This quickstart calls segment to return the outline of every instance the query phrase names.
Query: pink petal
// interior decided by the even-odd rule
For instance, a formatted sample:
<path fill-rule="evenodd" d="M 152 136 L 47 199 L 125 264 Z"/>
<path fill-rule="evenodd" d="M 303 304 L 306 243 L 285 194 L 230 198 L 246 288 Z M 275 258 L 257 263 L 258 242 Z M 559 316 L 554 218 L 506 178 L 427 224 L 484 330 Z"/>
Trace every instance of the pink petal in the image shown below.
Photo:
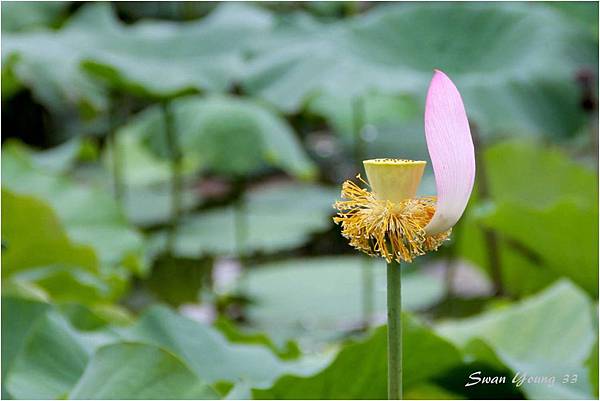
<path fill-rule="evenodd" d="M 427 95 L 424 120 L 426 140 L 435 175 L 437 191 L 437 202 L 435 214 L 425 229 L 427 233 L 434 234 L 445 231 L 454 226 L 463 213 L 469 199 L 473 186 L 475 174 L 475 161 L 474 148 L 467 117 L 461 97 L 457 89 L 450 79 L 441 71 L 435 70 Z"/>

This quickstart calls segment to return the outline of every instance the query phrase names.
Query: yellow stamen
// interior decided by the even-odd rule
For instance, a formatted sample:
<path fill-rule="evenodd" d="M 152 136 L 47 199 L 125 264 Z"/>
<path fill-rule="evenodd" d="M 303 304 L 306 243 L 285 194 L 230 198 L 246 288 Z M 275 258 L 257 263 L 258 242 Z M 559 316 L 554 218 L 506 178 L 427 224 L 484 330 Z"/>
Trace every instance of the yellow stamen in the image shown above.
<path fill-rule="evenodd" d="M 381 199 L 373 193 L 360 187 L 350 180 L 343 183 L 341 196 L 346 200 L 336 202 L 334 206 L 338 211 L 338 217 L 334 218 L 335 223 L 342 226 L 342 235 L 350 240 L 350 245 L 370 255 L 384 257 L 388 263 L 393 260 L 411 262 L 415 257 L 436 249 L 449 237 L 451 230 L 431 236 L 426 233 L 423 229 L 431 219 L 435 211 L 435 197 L 411 198 L 404 198 L 396 203 L 386 199 Z M 359 176 L 357 178 L 366 184 Z"/>
<path fill-rule="evenodd" d="M 388 200 L 392 202 L 397 203 L 407 199 L 415 197 L 426 163 L 423 161 L 415 161 L 399 159 L 374 159 L 363 161 L 368 180 L 377 198 L 381 200 Z"/>

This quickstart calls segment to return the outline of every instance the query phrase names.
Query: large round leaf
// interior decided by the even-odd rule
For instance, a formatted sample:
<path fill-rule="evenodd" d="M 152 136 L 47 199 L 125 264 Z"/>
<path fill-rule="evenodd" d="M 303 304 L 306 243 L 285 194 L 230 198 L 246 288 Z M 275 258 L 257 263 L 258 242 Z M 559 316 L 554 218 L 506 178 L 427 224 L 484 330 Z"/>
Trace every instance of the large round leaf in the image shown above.
<path fill-rule="evenodd" d="M 214 209 L 185 218 L 177 232 L 173 251 L 180 257 L 197 257 L 205 255 L 233 255 L 238 253 L 273 252 L 291 249 L 302 245 L 309 241 L 312 234 L 324 231 L 334 225 L 330 218 L 333 213 L 331 205 L 337 194 L 336 190 L 314 185 L 289 183 L 265 188 L 259 188 L 250 191 L 241 212 L 232 207 Z M 240 225 L 246 232 L 242 244 L 238 244 L 236 238 L 236 225 Z M 161 233 L 155 237 L 156 246 L 160 248 L 164 243 L 165 235 Z"/>
<path fill-rule="evenodd" d="M 150 309 L 131 327 L 119 331 L 124 339 L 156 345 L 168 350 L 186 362 L 194 372 L 210 383 L 215 383 L 221 381 L 236 382 L 241 381 L 259 386 L 269 386 L 276 378 L 285 373 L 308 374 L 322 367 L 326 359 L 303 359 L 291 361 L 283 361 L 277 358 L 271 351 L 264 347 L 256 345 L 230 343 L 218 332 L 214 329 L 181 316 L 163 307 L 156 307 Z"/>
<path fill-rule="evenodd" d="M 25 345 L 25 341 L 29 333 L 33 330 L 38 319 L 45 315 L 50 306 L 49 304 L 28 300 L 3 296 L 1 302 L 2 315 L 1 326 L 1 344 L 3 350 L 1 354 L 1 362 L 3 367 L 1 371 L 2 383 L 2 399 L 9 399 L 6 387 L 6 377 L 10 367 L 13 365 L 16 358 Z"/>
<path fill-rule="evenodd" d="M 280 379 L 269 389 L 254 389 L 252 393 L 254 399 L 385 399 L 387 392 L 387 327 L 383 326 L 375 330 L 370 337 L 363 341 L 345 345 L 331 364 L 318 373 L 307 377 L 285 376 Z M 404 314 L 402 319 L 403 343 L 403 387 L 408 389 L 423 381 L 439 375 L 461 363 L 459 352 L 455 347 L 435 334 L 408 314 Z"/>
<path fill-rule="evenodd" d="M 148 310 L 133 324 L 127 327 L 106 326 L 90 331 L 77 330 L 55 307 L 43 303 L 11 298 L 3 298 L 3 313 L 2 332 L 3 344 L 10 348 L 3 355 L 3 374 L 10 396 L 26 398 L 64 398 L 67 394 L 72 398 L 187 398 L 198 383 L 204 392 L 192 394 L 198 397 L 214 397 L 205 384 L 242 383 L 262 387 L 269 386 L 283 374 L 311 375 L 331 361 L 329 355 L 301 358 L 285 361 L 280 359 L 264 345 L 264 340 L 250 345 L 238 337 L 235 343 L 229 341 L 215 328 L 186 318 L 163 306 L 156 306 Z M 146 394 L 148 382 L 156 380 L 155 396 Z M 171 386 L 173 382 L 177 382 L 181 389 Z M 187 380 L 180 380 L 182 374 Z"/>
<path fill-rule="evenodd" d="M 278 167 L 293 175 L 304 177 L 312 177 L 315 173 L 313 164 L 304 152 L 291 127 L 280 117 L 271 110 L 253 101 L 229 96 L 215 96 L 206 98 L 191 96 L 173 101 L 168 107 L 173 115 L 175 132 L 184 157 L 184 163 L 190 168 L 199 164 L 201 168 L 222 174 L 238 176 L 251 173 L 267 166 Z M 132 121 L 120 130 L 119 135 L 141 139 L 153 151 L 154 155 L 167 159 L 171 156 L 166 141 L 164 112 L 160 107 L 154 106 L 142 112 Z M 129 143 L 137 139 L 128 139 Z M 142 156 L 137 151 L 138 159 Z"/>
<path fill-rule="evenodd" d="M 2 240 L 4 248 L 2 252 L 4 264 L 2 271 L 3 283 L 3 290 L 20 293 L 24 290 L 33 291 L 45 298 L 49 297 L 56 301 L 73 301 L 91 303 L 114 298 L 122 289 L 124 279 L 114 272 L 102 270 L 93 247 L 71 240 L 61 223 L 50 206 L 42 200 L 33 197 L 18 195 L 3 189 L 2 194 L 3 209 Z M 37 227 L 32 233 L 31 227 Z"/>
<path fill-rule="evenodd" d="M 95 125 L 99 122 L 89 120 L 99 112 L 106 111 L 109 103 L 107 94 L 100 84 L 89 78 L 81 69 L 79 65 L 83 53 L 89 50 L 89 44 L 93 42 L 93 30 L 101 25 L 104 19 L 99 17 L 87 25 L 88 30 L 82 30 L 76 18 L 71 20 L 68 26 L 58 31 L 43 31 L 5 34 L 2 49 L 2 64 L 3 74 L 8 70 L 24 86 L 31 90 L 35 98 L 51 112 L 57 137 L 73 136 L 86 131 L 97 132 L 103 125 Z"/>
<path fill-rule="evenodd" d="M 58 21 L 61 15 L 69 5 L 68 1 L 45 2 L 40 1 L 38 2 L 6 2 L 1 5 L 2 13 L 2 32 L 13 32 L 33 30 L 53 25 Z"/>
<path fill-rule="evenodd" d="M 243 57 L 245 48 L 256 39 L 258 34 L 270 28 L 272 24 L 272 17 L 268 12 L 244 3 L 224 3 L 205 18 L 197 22 L 185 24 L 162 22 L 141 22 L 132 26 L 120 25 L 115 19 L 101 31 L 103 37 L 98 37 L 99 47 L 83 56 L 84 66 L 87 71 L 107 80 L 113 85 L 154 97 L 168 97 L 190 91 L 225 91 L 240 75 L 243 70 Z M 90 12 L 97 13 L 93 8 Z"/>
<path fill-rule="evenodd" d="M 109 95 L 105 82 L 113 88 L 153 96 L 172 96 L 189 91 L 226 91 L 241 73 L 243 65 L 243 49 L 256 35 L 271 25 L 270 14 L 245 4 L 224 4 L 200 21 L 184 24 L 154 21 L 147 21 L 127 26 L 120 22 L 108 3 L 96 3 L 83 6 L 61 30 L 8 34 L 3 37 L 2 56 L 3 70 L 8 67 L 21 83 L 32 90 L 36 98 L 52 112 L 59 134 L 80 134 L 83 127 L 94 132 L 105 132 L 107 120 L 89 120 L 109 110 Z M 87 72 L 81 67 L 84 60 Z"/>
<path fill-rule="evenodd" d="M 491 197 L 496 200 L 516 202 L 529 206 L 544 208 L 563 200 L 568 199 L 583 207 L 597 206 L 598 186 L 597 176 L 594 171 L 571 159 L 557 147 L 546 146 L 542 143 L 531 141 L 512 140 L 499 143 L 485 150 L 483 160 L 486 164 L 486 173 Z"/>
<path fill-rule="evenodd" d="M 143 240 L 138 232 L 129 227 L 112 196 L 101 188 L 81 184 L 69 178 L 35 165 L 32 159 L 30 150 L 16 143 L 4 145 L 2 151 L 3 168 L 2 175 L 3 186 L 18 194 L 26 194 L 44 199 L 52 206 L 71 239 L 77 239 L 78 243 L 93 246 L 103 266 L 113 267 L 119 265 L 125 266 L 136 272 L 142 272 L 145 267 L 141 258 L 143 247 Z"/>
<path fill-rule="evenodd" d="M 183 24 L 155 21 L 146 21 L 131 25 L 125 25 L 119 21 L 109 5 L 100 3 L 83 6 L 62 30 L 55 32 L 47 31 L 7 35 L 3 50 L 3 59 L 10 54 L 19 54 L 21 67 L 17 68 L 19 77 L 39 94 L 42 100 L 51 106 L 55 103 L 83 102 L 97 106 L 98 91 L 88 91 L 93 85 L 93 79 L 81 70 L 79 64 L 85 60 L 89 69 L 111 80 L 113 84 L 122 84 L 146 93 L 165 96 L 191 90 L 221 91 L 226 89 L 242 69 L 242 48 L 258 34 L 272 25 L 269 13 L 245 4 L 225 4 L 217 8 L 207 17 L 197 22 Z M 46 67 L 47 72 L 41 78 L 27 72 L 43 72 L 42 66 Z"/>
<path fill-rule="evenodd" d="M 7 378 L 7 388 L 11 395 L 18 399 L 57 399 L 65 396 L 77 381 L 83 372 L 88 362 L 92 349 L 70 326 L 63 317 L 54 312 L 41 317 L 28 337 L 23 349 L 14 363 L 9 366 L 10 372 Z"/>
<path fill-rule="evenodd" d="M 488 264 L 487 246 L 484 242 L 481 225 L 495 230 L 499 233 L 498 247 L 503 280 L 508 293 L 519 296 L 532 293 L 546 286 L 561 276 L 568 277 L 594 295 L 598 293 L 597 277 L 598 209 L 597 198 L 598 194 L 597 177 L 594 172 L 571 160 L 557 150 L 532 142 L 509 141 L 495 145 L 484 152 L 483 159 L 490 199 L 480 203 L 473 197 L 471 205 L 455 233 L 459 254 L 485 269 Z"/>
<path fill-rule="evenodd" d="M 2 270 L 3 277 L 7 277 L 14 273 L 32 268 L 55 264 L 67 264 L 80 267 L 92 272 L 98 272 L 98 261 L 91 247 L 72 242 L 65 232 L 58 219 L 49 206 L 42 201 L 33 197 L 14 194 L 7 190 L 2 190 L 2 216 L 3 220 L 2 229 L 2 234 L 4 266 Z M 36 227 L 35 235 L 31 235 L 31 227 Z"/>
<path fill-rule="evenodd" d="M 593 208 L 582 208 L 568 199 L 546 208 L 533 208 L 509 202 L 498 203 L 494 209 L 490 210 L 481 219 L 482 224 L 495 230 L 505 236 L 515 240 L 539 256 L 543 265 L 558 276 L 565 276 L 572 280 L 594 296 L 598 296 L 598 210 Z"/>
<path fill-rule="evenodd" d="M 593 309 L 591 302 L 582 291 L 570 283 L 563 281 L 539 294 L 511 307 L 490 311 L 479 316 L 442 324 L 438 327 L 438 332 L 465 350 L 467 355 L 476 358 L 486 357 L 485 349 L 492 350 L 498 359 L 515 373 L 519 372 L 528 376 L 555 376 L 556 382 L 551 387 L 546 383 L 523 383 L 522 388 L 530 399 L 586 399 L 592 397 L 592 388 L 588 379 L 586 361 L 597 338 L 597 325 L 592 321 Z M 577 376 L 574 382 L 563 382 L 564 375 Z M 488 347 L 481 347 L 481 341 Z"/>
<path fill-rule="evenodd" d="M 368 93 L 358 98 L 325 94 L 315 97 L 308 105 L 308 112 L 325 118 L 330 126 L 347 148 L 352 148 L 356 146 L 355 130 L 357 129 L 356 124 L 361 124 L 359 129 L 365 158 L 405 158 L 413 160 L 429 160 L 422 123 L 422 107 L 414 97 L 406 95 L 393 95 L 378 93 Z"/>
<path fill-rule="evenodd" d="M 79 381 L 69 395 L 71 399 L 186 399 L 194 400 L 203 399 L 218 399 L 218 395 L 213 389 L 195 375 L 180 359 L 158 347 L 144 344 L 132 343 L 121 343 L 102 347 L 96 352 Z"/>
<path fill-rule="evenodd" d="M 334 337 L 342 330 L 359 326 L 362 318 L 361 283 L 363 276 L 363 269 L 371 269 L 374 277 L 374 317 L 385 317 L 386 303 L 385 266 L 382 261 L 356 257 L 326 257 L 273 263 L 254 267 L 248 272 L 244 284 L 253 301 L 249 308 L 249 317 L 255 325 L 277 337 L 300 337 L 319 340 Z M 418 272 L 414 272 L 403 275 L 403 310 L 424 309 L 439 301 L 445 292 L 440 280 Z"/>
<path fill-rule="evenodd" d="M 247 90 L 268 100 L 287 111 L 297 111 L 313 97 L 324 93 L 351 98 L 373 91 L 389 93 L 412 93 L 422 100 L 434 68 L 442 69 L 452 77 L 461 91 L 470 115 L 485 131 L 548 133 L 562 135 L 573 133 L 583 121 L 583 114 L 579 109 L 577 88 L 573 78 L 577 69 L 585 64 L 595 68 L 598 62 L 594 43 L 573 24 L 548 8 L 519 4 L 480 3 L 438 4 L 396 4 L 377 7 L 367 14 L 342 23 L 322 24 L 297 18 L 291 26 L 283 25 L 272 33 L 282 38 L 273 45 L 260 45 L 243 82 Z"/>

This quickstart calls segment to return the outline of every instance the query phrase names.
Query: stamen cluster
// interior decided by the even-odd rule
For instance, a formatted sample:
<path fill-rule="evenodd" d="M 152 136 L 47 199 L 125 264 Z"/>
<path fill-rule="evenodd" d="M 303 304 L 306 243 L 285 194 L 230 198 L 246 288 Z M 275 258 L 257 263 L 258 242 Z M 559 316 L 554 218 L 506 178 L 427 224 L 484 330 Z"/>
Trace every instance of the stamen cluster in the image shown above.
<path fill-rule="evenodd" d="M 451 230 L 433 235 L 427 234 L 424 229 L 435 213 L 436 197 L 427 197 L 408 199 L 395 203 L 388 200 L 380 200 L 371 192 L 360 187 L 352 181 L 347 181 L 343 183 L 341 195 L 344 200 L 335 203 L 334 208 L 338 210 L 338 216 L 333 219 L 335 223 L 341 225 L 342 235 L 350 241 L 350 245 L 359 250 L 372 256 L 382 256 L 389 264 L 392 260 L 410 262 L 416 257 L 437 249 L 449 237 Z M 360 177 L 356 177 L 366 184 Z"/>

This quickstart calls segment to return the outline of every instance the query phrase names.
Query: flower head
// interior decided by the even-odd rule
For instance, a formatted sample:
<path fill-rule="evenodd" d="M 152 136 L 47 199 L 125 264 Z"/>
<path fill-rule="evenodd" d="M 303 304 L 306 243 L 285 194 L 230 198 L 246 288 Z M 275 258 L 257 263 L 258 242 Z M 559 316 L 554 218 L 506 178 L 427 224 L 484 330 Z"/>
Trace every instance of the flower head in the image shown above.
<path fill-rule="evenodd" d="M 371 187 L 372 191 L 363 188 L 351 181 L 346 181 L 342 188 L 342 200 L 333 204 L 339 214 L 333 220 L 342 227 L 342 235 L 350 240 L 350 245 L 368 254 L 384 257 L 389 263 L 393 260 L 411 262 L 415 257 L 436 249 L 449 237 L 452 229 L 463 213 L 471 193 L 475 174 L 474 149 L 464 105 L 458 91 L 452 82 L 443 72 L 436 70 L 429 87 L 425 109 L 425 136 L 436 179 L 437 197 L 415 197 L 425 166 L 426 162 L 400 159 L 376 159 L 363 161 L 369 184 L 357 176 L 362 183 Z"/>

